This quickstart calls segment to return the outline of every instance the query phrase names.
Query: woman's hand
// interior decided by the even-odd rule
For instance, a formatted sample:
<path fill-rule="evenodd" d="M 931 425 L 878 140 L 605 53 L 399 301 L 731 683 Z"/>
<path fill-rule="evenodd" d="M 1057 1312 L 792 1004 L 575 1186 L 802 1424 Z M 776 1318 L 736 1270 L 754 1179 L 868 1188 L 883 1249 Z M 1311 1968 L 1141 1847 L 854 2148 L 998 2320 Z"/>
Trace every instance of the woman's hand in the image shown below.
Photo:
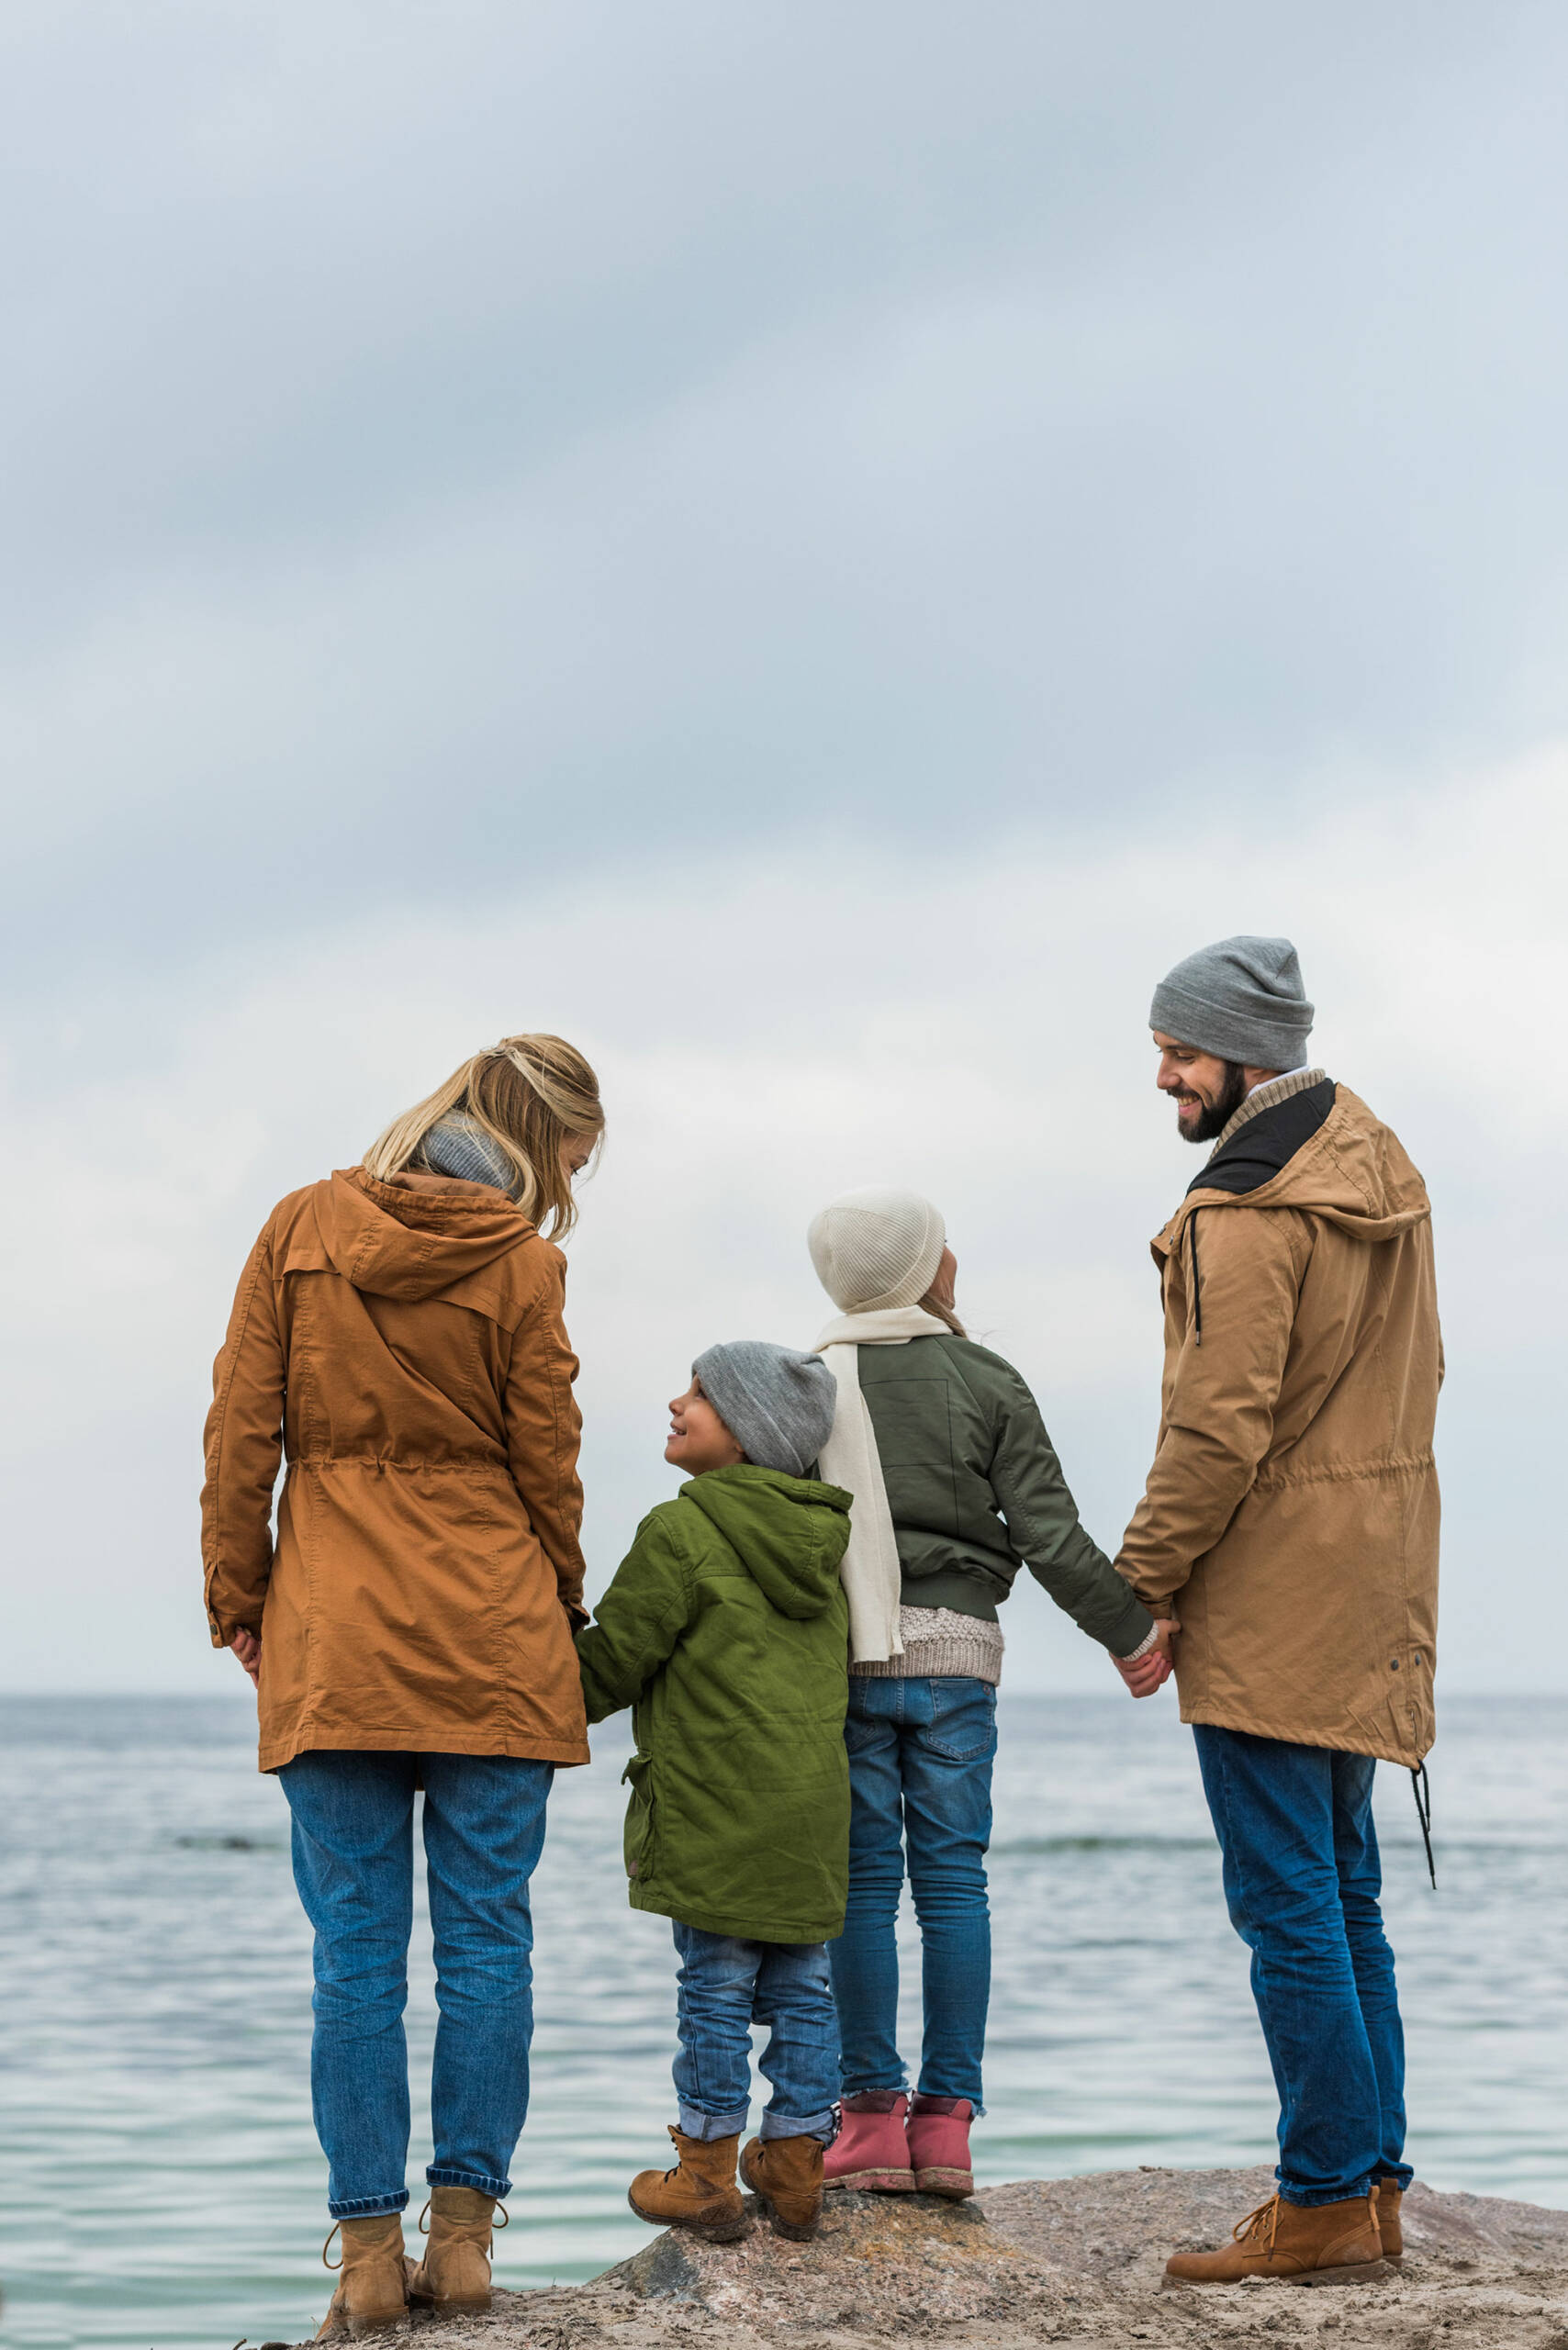
<path fill-rule="evenodd" d="M 229 1645 L 244 1669 L 259 1690 L 259 1673 L 262 1652 L 262 1642 L 260 1635 L 242 1628 L 232 1636 Z"/>
<path fill-rule="evenodd" d="M 1176 1619 L 1157 1619 L 1155 1625 L 1156 1645 L 1132 1662 L 1113 1659 L 1132 1696 L 1141 1698 L 1153 1695 L 1171 1673 L 1173 1641 L 1181 1628 Z"/>

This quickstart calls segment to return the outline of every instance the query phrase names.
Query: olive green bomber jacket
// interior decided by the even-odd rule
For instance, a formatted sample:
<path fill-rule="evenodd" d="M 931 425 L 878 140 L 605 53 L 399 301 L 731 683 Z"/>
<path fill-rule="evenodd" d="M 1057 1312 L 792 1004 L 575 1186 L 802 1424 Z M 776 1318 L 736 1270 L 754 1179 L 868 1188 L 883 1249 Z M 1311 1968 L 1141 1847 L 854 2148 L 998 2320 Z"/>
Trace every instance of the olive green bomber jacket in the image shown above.
<path fill-rule="evenodd" d="M 946 1336 L 858 1348 L 858 1381 L 872 1421 L 900 1555 L 903 1605 L 947 1609 L 991 1621 L 1023 1564 L 1081 1628 L 1116 1656 L 1128 1656 L 1145 1639 L 1154 1619 L 1084 1529 L 1035 1400 L 1022 1376 L 1000 1356 L 967 1338 Z"/>

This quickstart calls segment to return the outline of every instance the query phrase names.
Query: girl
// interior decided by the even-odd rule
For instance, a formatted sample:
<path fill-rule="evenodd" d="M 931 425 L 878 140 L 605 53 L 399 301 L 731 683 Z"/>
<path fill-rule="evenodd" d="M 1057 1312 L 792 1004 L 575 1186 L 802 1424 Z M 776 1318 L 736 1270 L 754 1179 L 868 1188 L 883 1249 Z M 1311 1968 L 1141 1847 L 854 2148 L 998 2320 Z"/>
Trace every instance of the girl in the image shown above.
<path fill-rule="evenodd" d="M 589 1760 L 573 1631 L 583 1617 L 575 1362 L 563 1325 L 564 1259 L 547 1237 L 573 1225 L 572 1181 L 594 1156 L 604 1126 L 596 1078 L 582 1055 L 555 1036 L 520 1035 L 476 1055 L 380 1136 L 362 1164 L 288 1196 L 272 1213 L 241 1278 L 207 1420 L 203 1517 L 207 1607 L 214 1646 L 231 1648 L 259 1687 L 261 1769 L 277 1773 L 292 1811 L 295 1879 L 316 1935 L 312 2092 L 343 2274 L 320 2334 L 364 2333 L 399 2321 L 411 2296 L 443 2311 L 488 2308 L 490 2221 L 526 2112 L 532 2019 L 530 1877 L 541 1852 L 553 1768 Z M 401 2229 L 410 2108 L 402 2018 L 411 1907 L 413 1796 L 420 1786 L 440 2013 L 431 2083 L 431 2244 L 424 2262 L 407 2277 Z M 274 1540 L 270 1520 L 280 1451 L 288 1461 Z"/>
<path fill-rule="evenodd" d="M 1111 1651 L 1135 1695 L 1149 1694 L 1168 1674 L 1170 1639 L 1084 1531 L 1031 1393 L 1014 1369 L 967 1337 L 955 1311 L 956 1262 L 936 1208 L 913 1192 L 876 1188 L 844 1194 L 813 1220 L 808 1244 L 820 1279 L 841 1313 L 816 1342 L 836 1378 L 838 1407 L 818 1473 L 855 1497 L 843 1574 L 850 1610 L 850 1692 L 846 1729 L 852 1791 L 849 1897 L 844 1934 L 830 1948 L 842 2049 L 842 2128 L 824 2162 L 828 2185 L 967 2196 L 973 2191 L 968 2125 L 981 2108 L 981 2066 L 990 1978 L 990 1930 L 985 1873 L 1002 1637 L 996 1613 L 1024 1562 L 1089 1636 Z M 894 1930 L 906 1866 L 922 1933 L 924 2036 L 919 2087 L 912 2106 L 896 2039 L 898 1976 Z"/>

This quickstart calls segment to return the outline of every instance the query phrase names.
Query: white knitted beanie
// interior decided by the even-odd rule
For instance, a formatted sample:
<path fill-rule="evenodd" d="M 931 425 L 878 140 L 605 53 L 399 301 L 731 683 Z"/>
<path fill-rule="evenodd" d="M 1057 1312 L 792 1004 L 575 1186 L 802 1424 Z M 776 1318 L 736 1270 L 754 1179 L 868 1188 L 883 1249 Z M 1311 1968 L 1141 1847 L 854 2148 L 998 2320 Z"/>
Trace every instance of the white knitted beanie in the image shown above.
<path fill-rule="evenodd" d="M 936 1273 L 946 1242 L 945 1222 L 933 1203 L 910 1191 L 876 1186 L 844 1193 L 819 1213 L 809 1228 L 808 1244 L 813 1265 L 828 1294 L 843 1313 L 872 1312 L 916 1304 L 926 1293 Z"/>

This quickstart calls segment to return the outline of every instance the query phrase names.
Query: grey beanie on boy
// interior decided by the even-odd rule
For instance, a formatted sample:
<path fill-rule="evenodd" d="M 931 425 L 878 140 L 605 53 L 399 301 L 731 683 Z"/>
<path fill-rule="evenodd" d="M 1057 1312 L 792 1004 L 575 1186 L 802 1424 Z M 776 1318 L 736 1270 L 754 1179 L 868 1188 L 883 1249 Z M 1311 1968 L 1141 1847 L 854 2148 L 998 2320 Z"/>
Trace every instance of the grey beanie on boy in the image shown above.
<path fill-rule="evenodd" d="M 698 1357 L 691 1368 L 705 1394 L 753 1464 L 795 1476 L 804 1476 L 815 1462 L 833 1427 L 837 1391 L 834 1374 L 821 1357 L 767 1342 L 744 1340 L 713 1345 Z"/>
<path fill-rule="evenodd" d="M 1182 1043 L 1236 1064 L 1286 1072 L 1303 1065 L 1316 1007 L 1305 999 L 1296 950 L 1289 939 L 1242 935 L 1224 939 L 1197 951 L 1173 968 L 1155 990 L 1149 1018 L 1150 1027 Z"/>

